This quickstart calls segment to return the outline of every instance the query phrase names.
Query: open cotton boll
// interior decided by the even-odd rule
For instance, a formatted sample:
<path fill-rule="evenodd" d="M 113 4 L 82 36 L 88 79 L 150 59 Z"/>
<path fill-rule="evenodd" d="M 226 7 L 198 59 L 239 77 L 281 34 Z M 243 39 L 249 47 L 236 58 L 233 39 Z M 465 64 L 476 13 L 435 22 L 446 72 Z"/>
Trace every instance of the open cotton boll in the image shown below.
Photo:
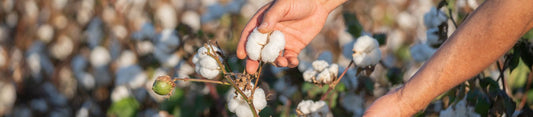
<path fill-rule="evenodd" d="M 210 69 L 216 70 L 220 69 L 217 62 L 214 58 L 210 57 L 205 57 L 207 58 L 202 58 L 198 61 L 200 66 L 200 67 Z"/>
<path fill-rule="evenodd" d="M 253 60 L 259 60 L 263 46 L 266 45 L 268 36 L 268 34 L 264 34 L 258 31 L 256 27 L 250 34 L 246 43 L 246 52 L 249 58 Z"/>
<path fill-rule="evenodd" d="M 297 111 L 302 112 L 297 114 L 304 114 L 302 115 L 298 115 L 301 116 L 320 117 L 331 117 L 333 116 L 331 112 L 330 113 L 329 108 L 326 103 L 327 102 L 321 101 L 314 102 L 311 100 L 303 100 L 303 101 L 299 103 L 297 107 Z"/>
<path fill-rule="evenodd" d="M 74 44 L 71 38 L 67 36 L 63 35 L 58 38 L 58 39 L 51 47 L 49 51 L 51 52 L 50 54 L 55 58 L 60 59 L 58 60 L 63 60 L 71 54 L 74 48 Z"/>
<path fill-rule="evenodd" d="M 37 31 L 37 35 L 41 41 L 45 42 L 46 43 L 50 42 L 52 39 L 54 35 L 54 30 L 52 26 L 48 24 L 45 24 L 41 26 L 40 25 Z"/>
<path fill-rule="evenodd" d="M 324 70 L 322 71 L 317 75 L 316 80 L 317 82 L 324 83 L 330 83 L 333 79 L 333 77 L 331 77 L 331 72 L 330 74 L 329 70 Z"/>
<path fill-rule="evenodd" d="M 219 73 L 220 71 L 216 69 L 200 68 L 199 68 L 197 72 L 204 77 L 208 79 L 212 79 L 219 75 Z"/>
<path fill-rule="evenodd" d="M 101 67 L 107 65 L 111 60 L 110 54 L 109 54 L 108 50 L 103 47 L 99 46 L 98 46 L 91 51 L 90 58 L 91 65 L 95 67 Z"/>
<path fill-rule="evenodd" d="M 313 80 L 312 80 L 315 76 L 317 73 L 314 69 L 311 68 L 307 70 L 303 73 L 303 77 L 305 81 L 309 82 L 313 82 Z"/>
<path fill-rule="evenodd" d="M 271 33 L 270 38 L 268 44 L 265 45 L 261 53 L 261 58 L 263 62 L 274 62 L 279 55 L 282 50 L 284 49 L 285 45 L 285 38 L 282 32 L 276 30 Z"/>
<path fill-rule="evenodd" d="M 442 43 L 439 39 L 439 37 L 438 33 L 439 29 L 437 28 L 431 28 L 426 31 L 426 36 L 427 38 L 426 43 L 430 45 L 436 45 Z"/>
<path fill-rule="evenodd" d="M 176 14 L 177 14 L 175 10 L 171 5 L 167 4 L 162 4 L 160 5 L 159 5 L 155 15 L 158 22 L 160 22 L 160 26 L 164 28 L 165 29 L 172 29 L 176 27 L 177 25 L 177 19 Z"/>
<path fill-rule="evenodd" d="M 189 26 L 194 30 L 196 31 L 200 29 L 201 25 L 200 19 L 200 15 L 194 11 L 189 10 L 184 12 L 183 13 L 183 14 L 181 18 L 181 22 L 184 24 L 188 25 Z"/>
<path fill-rule="evenodd" d="M 147 78 L 147 76 L 139 65 L 130 65 L 132 66 L 123 67 L 119 68 L 117 72 L 116 73 L 116 77 L 115 84 L 116 86 L 121 85 L 126 85 L 133 89 L 140 88 L 145 82 Z"/>
<path fill-rule="evenodd" d="M 373 65 L 377 64 L 380 60 L 381 58 L 381 52 L 379 49 L 379 45 L 377 41 L 371 37 L 364 35 L 366 36 L 359 37 L 356 41 L 354 45 L 353 50 L 354 53 L 352 54 L 353 60 L 357 66 L 361 66 L 361 67 Z"/>
<path fill-rule="evenodd" d="M 234 112 L 237 116 L 242 117 L 248 117 L 253 116 L 253 114 L 248 105 L 246 101 L 242 98 L 240 94 L 236 95 L 235 90 L 236 89 L 231 89 L 228 93 L 226 99 L 227 97 L 228 103 L 228 110 L 230 110 L 230 112 Z M 261 88 L 257 88 L 254 93 L 253 98 L 252 100 L 257 113 L 259 113 L 259 109 L 260 110 L 264 109 L 267 106 L 266 97 L 264 90 Z M 248 98 L 251 94 L 251 90 L 247 90 L 243 92 Z"/>
<path fill-rule="evenodd" d="M 337 77 L 339 69 L 338 65 L 336 64 L 331 64 L 328 69 L 330 73 L 333 77 Z"/>
<path fill-rule="evenodd" d="M 425 61 L 431 57 L 436 51 L 436 49 L 430 47 L 426 44 L 419 43 L 414 45 L 410 48 L 410 53 L 413 59 L 418 62 L 422 62 Z"/>
<path fill-rule="evenodd" d="M 131 94 L 129 90 L 126 86 L 122 85 L 118 86 L 116 86 L 111 93 L 111 98 L 112 102 L 115 102 L 120 101 L 120 100 L 131 96 Z"/>
<path fill-rule="evenodd" d="M 17 99 L 17 97 L 15 83 L 4 81 L 0 81 L 0 92 L 2 92 L 2 95 L 0 95 L 0 112 L 10 112 L 11 109 L 15 103 L 15 102 Z"/>
<path fill-rule="evenodd" d="M 434 7 L 432 7 L 429 12 L 427 12 L 424 16 L 424 23 L 427 28 L 432 28 L 437 27 L 441 24 L 447 20 L 447 17 L 445 13 L 438 9 Z"/>
<path fill-rule="evenodd" d="M 323 60 L 317 60 L 313 62 L 312 65 L 314 69 L 314 70 L 318 71 L 322 71 L 330 65 L 325 61 Z"/>

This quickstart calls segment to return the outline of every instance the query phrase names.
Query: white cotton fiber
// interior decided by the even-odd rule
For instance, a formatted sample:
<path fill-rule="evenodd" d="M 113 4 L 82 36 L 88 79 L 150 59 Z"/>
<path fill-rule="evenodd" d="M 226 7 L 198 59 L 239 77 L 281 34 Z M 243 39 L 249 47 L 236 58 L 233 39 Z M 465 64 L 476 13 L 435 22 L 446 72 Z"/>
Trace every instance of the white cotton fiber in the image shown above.
<path fill-rule="evenodd" d="M 264 34 L 258 31 L 256 27 L 248 37 L 248 40 L 246 44 L 246 51 L 249 58 L 253 60 L 259 60 L 263 46 L 266 45 L 268 36 L 268 34 Z"/>
<path fill-rule="evenodd" d="M 322 71 L 330 65 L 325 61 L 323 60 L 317 60 L 313 62 L 312 65 L 314 69 L 314 70 L 321 71 Z"/>
<path fill-rule="evenodd" d="M 263 62 L 274 62 L 279 55 L 282 50 L 284 49 L 285 45 L 285 38 L 282 32 L 276 30 L 271 33 L 269 41 L 267 45 L 265 45 L 261 53 L 261 58 Z"/>

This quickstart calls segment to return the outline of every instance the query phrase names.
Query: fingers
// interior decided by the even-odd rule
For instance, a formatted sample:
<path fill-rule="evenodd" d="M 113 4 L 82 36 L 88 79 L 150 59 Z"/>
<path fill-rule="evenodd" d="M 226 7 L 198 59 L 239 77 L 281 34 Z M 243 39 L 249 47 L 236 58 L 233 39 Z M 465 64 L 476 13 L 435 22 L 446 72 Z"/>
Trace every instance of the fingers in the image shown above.
<path fill-rule="evenodd" d="M 246 61 L 246 72 L 250 74 L 255 74 L 257 71 L 259 65 L 259 61 L 248 59 Z"/>
<path fill-rule="evenodd" d="M 262 15 L 265 10 L 272 4 L 270 3 L 268 3 L 257 11 L 256 13 L 250 20 L 244 28 L 242 32 L 241 31 L 241 36 L 237 46 L 237 56 L 239 59 L 243 59 L 246 58 L 247 55 L 245 49 L 246 42 L 249 35 L 253 30 L 259 24 L 259 20 L 262 19 Z"/>
<path fill-rule="evenodd" d="M 292 50 L 286 50 L 284 56 L 288 61 L 288 66 L 286 67 L 293 68 L 295 67 L 298 66 L 299 62 L 297 57 L 299 52 L 296 52 Z"/>
<path fill-rule="evenodd" d="M 274 1 L 274 3 L 272 3 L 272 5 L 264 14 L 261 24 L 258 28 L 258 30 L 262 33 L 269 33 L 273 31 L 276 24 L 282 19 L 285 14 L 287 14 L 288 10 L 289 7 L 285 4 L 279 2 L 281 1 L 277 0 L 279 1 Z"/>

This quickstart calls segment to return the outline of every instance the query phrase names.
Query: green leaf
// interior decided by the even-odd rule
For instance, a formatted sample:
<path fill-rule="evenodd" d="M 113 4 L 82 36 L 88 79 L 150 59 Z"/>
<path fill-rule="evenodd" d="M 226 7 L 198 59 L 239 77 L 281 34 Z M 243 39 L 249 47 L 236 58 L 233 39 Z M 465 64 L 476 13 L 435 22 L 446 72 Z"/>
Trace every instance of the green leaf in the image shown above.
<path fill-rule="evenodd" d="M 480 96 L 476 99 L 478 99 L 477 103 L 475 105 L 475 112 L 479 114 L 484 117 L 486 117 L 488 114 L 490 107 L 490 101 L 489 103 L 488 99 L 484 98 L 484 96 Z"/>
<path fill-rule="evenodd" d="M 384 33 L 377 33 L 379 34 L 374 34 L 372 37 L 376 39 L 378 42 L 380 46 L 382 46 L 386 44 L 387 35 Z"/>
<path fill-rule="evenodd" d="M 500 93 L 503 94 L 504 99 L 504 103 L 505 111 L 506 115 L 513 115 L 514 112 L 516 108 L 516 103 L 508 96 L 506 96 L 508 95 L 504 93 Z"/>
<path fill-rule="evenodd" d="M 361 34 L 363 28 L 361 24 L 359 22 L 355 14 L 354 13 L 344 12 L 343 15 L 343 17 L 347 27 L 348 27 L 348 32 L 354 37 L 359 37 Z"/>
<path fill-rule="evenodd" d="M 361 77 L 359 78 L 363 79 L 363 84 L 365 88 L 368 92 L 373 92 L 374 88 L 374 81 L 368 77 Z"/>
<path fill-rule="evenodd" d="M 260 117 L 268 117 L 274 114 L 274 110 L 268 106 L 266 107 L 258 113 Z"/>
<path fill-rule="evenodd" d="M 396 67 L 393 67 L 388 70 L 386 75 L 388 80 L 389 80 L 389 83 L 390 81 L 393 85 L 403 83 L 403 75 L 401 69 Z"/>
<path fill-rule="evenodd" d="M 113 103 L 109 109 L 107 113 L 107 116 L 118 117 L 134 117 L 137 111 L 140 107 L 140 105 L 135 98 L 131 97 L 127 97 L 129 98 L 125 98 Z"/>

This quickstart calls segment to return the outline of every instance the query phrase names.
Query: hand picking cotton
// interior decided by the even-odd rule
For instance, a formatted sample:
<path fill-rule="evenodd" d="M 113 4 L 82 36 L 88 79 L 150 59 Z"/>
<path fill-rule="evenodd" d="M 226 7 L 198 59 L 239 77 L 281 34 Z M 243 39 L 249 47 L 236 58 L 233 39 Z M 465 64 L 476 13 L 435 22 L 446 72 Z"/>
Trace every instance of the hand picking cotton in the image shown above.
<path fill-rule="evenodd" d="M 248 37 L 248 40 L 246 44 L 246 51 L 249 58 L 253 60 L 260 60 L 264 62 L 274 62 L 284 48 L 285 46 L 285 39 L 284 34 L 280 31 L 273 31 L 272 33 L 268 34 L 264 34 L 260 32 L 259 32 L 256 27 Z"/>

